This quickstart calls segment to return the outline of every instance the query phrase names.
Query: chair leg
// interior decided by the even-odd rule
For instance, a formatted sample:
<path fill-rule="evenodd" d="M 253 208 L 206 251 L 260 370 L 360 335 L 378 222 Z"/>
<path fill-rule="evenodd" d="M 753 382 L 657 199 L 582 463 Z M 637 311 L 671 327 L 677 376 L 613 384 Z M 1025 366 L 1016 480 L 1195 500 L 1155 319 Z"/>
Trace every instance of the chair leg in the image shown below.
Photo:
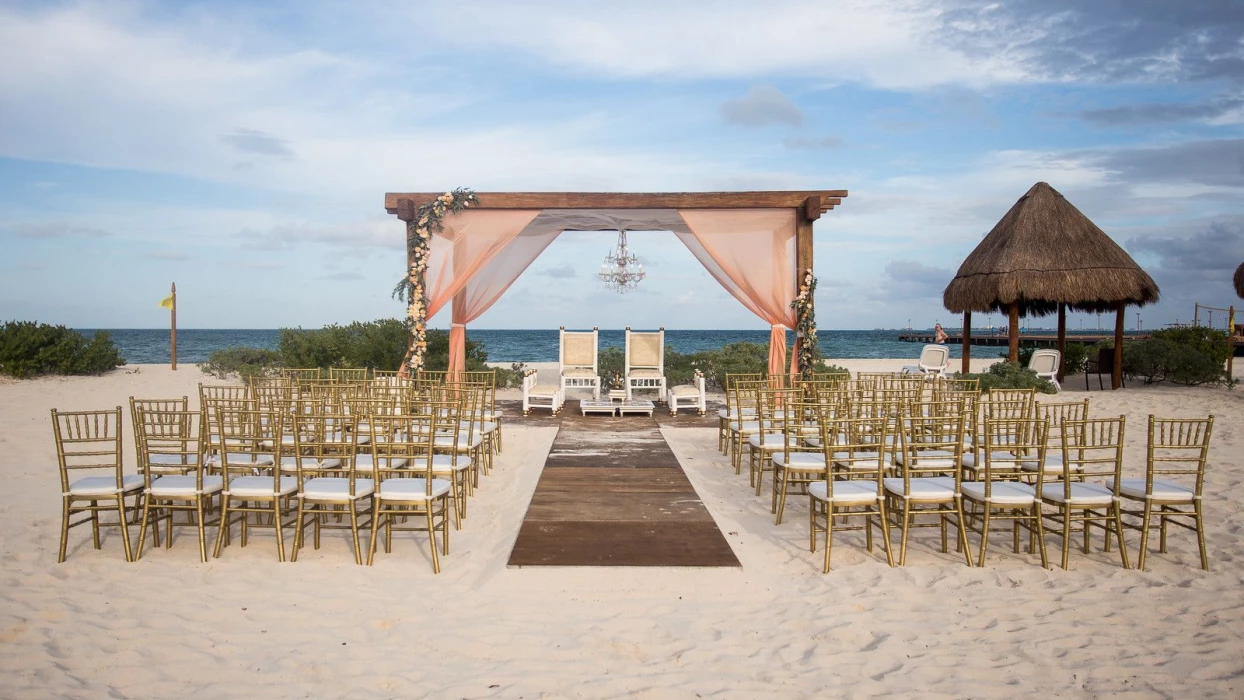
<path fill-rule="evenodd" d="M 207 551 L 205 525 L 205 515 L 202 495 L 196 499 L 197 530 L 201 561 L 207 563 Z"/>
<path fill-rule="evenodd" d="M 1138 569 L 1144 572 L 1145 568 L 1151 518 L 1151 514 L 1152 504 L 1147 498 L 1144 503 L 1144 511 L 1142 519 L 1142 529 L 1140 546 L 1140 550 L 1138 558 Z"/>
<path fill-rule="evenodd" d="M 885 503 L 885 498 L 881 497 L 879 505 L 879 510 L 880 522 L 884 546 L 889 566 L 894 567 L 894 561 L 889 528 L 889 517 Z"/>
<path fill-rule="evenodd" d="M 958 520 L 956 524 L 958 532 L 959 545 L 963 551 L 967 565 L 971 567 L 973 564 L 967 538 L 965 521 L 962 503 L 962 499 L 957 499 L 955 503 L 957 516 Z"/>
<path fill-rule="evenodd" d="M 440 568 L 438 550 L 431 502 L 427 503 L 426 513 L 434 573 L 440 573 Z"/>
<path fill-rule="evenodd" d="M 1122 520 L 1121 509 L 1118 503 L 1113 503 L 1112 507 L 1113 523 L 1118 546 L 1120 552 L 1122 565 L 1125 570 L 1130 568 L 1128 555 L 1123 537 L 1123 524 Z M 1106 537 L 1109 538 L 1109 532 Z"/>
<path fill-rule="evenodd" d="M 825 539 L 823 573 L 830 573 L 831 557 L 832 534 L 833 508 L 832 503 L 826 502 L 826 526 L 825 531 L 826 535 Z"/>
<path fill-rule="evenodd" d="M 129 524 L 123 495 L 119 495 L 117 500 L 120 519 L 120 523 L 123 539 L 123 544 L 125 556 L 127 562 L 133 562 L 134 558 L 129 535 Z"/>
<path fill-rule="evenodd" d="M 223 543 L 228 533 L 230 526 L 228 520 L 228 497 L 222 497 L 220 521 L 218 527 L 218 534 L 213 554 L 214 558 L 220 558 Z"/>
<path fill-rule="evenodd" d="M 1203 523 L 1202 509 L 1199 500 L 1194 505 L 1196 532 L 1198 539 L 1201 561 L 1201 568 L 1206 571 L 1209 571 L 1209 563 Z"/>
<path fill-rule="evenodd" d="M 357 502 L 353 500 L 349 504 L 349 512 L 351 523 L 351 531 L 356 565 L 362 565 L 362 560 L 357 515 Z"/>
<path fill-rule="evenodd" d="M 136 560 L 141 558 L 142 553 L 144 549 L 146 534 L 149 522 L 151 500 L 149 497 L 145 502 L 140 522 L 140 531 L 137 549 L 135 554 Z M 171 540 L 171 525 L 170 527 L 169 539 Z M 156 545 L 158 548 L 159 544 L 157 541 Z"/>
<path fill-rule="evenodd" d="M 1039 500 L 1034 503 L 1032 514 L 1034 518 L 1038 545 L 1040 550 L 1041 561 L 1043 569 L 1050 569 L 1049 565 L 1046 547 L 1044 527 L 1042 520 L 1043 519 L 1041 502 Z M 1032 529 L 1030 526 L 1030 535 Z"/>
<path fill-rule="evenodd" d="M 985 560 L 989 533 L 992 508 L 989 503 L 985 503 L 984 506 L 982 530 L 982 536 L 978 561 L 978 566 L 983 567 Z"/>

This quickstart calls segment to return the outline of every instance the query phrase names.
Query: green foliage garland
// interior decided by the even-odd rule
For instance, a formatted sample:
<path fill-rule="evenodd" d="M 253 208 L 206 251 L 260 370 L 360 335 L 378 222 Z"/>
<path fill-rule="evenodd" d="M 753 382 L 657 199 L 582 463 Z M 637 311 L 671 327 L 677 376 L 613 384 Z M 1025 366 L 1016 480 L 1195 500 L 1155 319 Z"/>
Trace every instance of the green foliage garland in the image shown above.
<path fill-rule="evenodd" d="M 804 379 L 810 379 L 815 370 L 815 365 L 820 358 L 813 300 L 817 281 L 809 269 L 805 274 L 799 292 L 791 306 L 796 312 L 796 337 L 799 350 L 798 365 L 799 371 Z"/>
<path fill-rule="evenodd" d="M 407 274 L 394 289 L 394 296 L 403 299 L 407 303 L 406 324 L 410 333 L 410 344 L 404 364 L 412 376 L 423 368 L 427 347 L 427 313 L 429 301 L 425 284 L 425 277 L 431 236 L 444 230 L 444 217 L 449 214 L 462 212 L 466 207 L 479 202 L 474 191 L 466 188 L 458 188 L 443 194 L 433 201 L 419 206 L 413 219 L 407 222 L 407 244 L 409 264 Z"/>

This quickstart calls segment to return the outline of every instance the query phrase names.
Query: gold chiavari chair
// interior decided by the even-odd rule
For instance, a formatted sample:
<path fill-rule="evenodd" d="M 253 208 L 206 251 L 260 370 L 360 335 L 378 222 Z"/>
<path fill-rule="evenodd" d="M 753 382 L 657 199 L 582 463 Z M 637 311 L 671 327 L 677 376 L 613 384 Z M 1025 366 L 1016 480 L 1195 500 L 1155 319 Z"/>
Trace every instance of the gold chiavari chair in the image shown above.
<path fill-rule="evenodd" d="M 304 380 L 319 380 L 322 376 L 322 372 L 320 368 L 281 368 L 279 376 L 283 378 L 291 380 L 295 386 L 300 382 Z"/>
<path fill-rule="evenodd" d="M 144 422 L 139 420 L 137 412 L 141 409 L 150 413 L 183 412 L 189 410 L 189 403 L 187 395 L 177 399 L 138 399 L 129 396 L 131 422 L 135 431 L 135 447 L 139 446 L 139 431 L 147 427 L 153 431 L 152 437 L 159 438 L 175 437 L 180 434 L 184 424 L 178 420 L 171 420 L 165 423 L 152 421 L 150 426 L 144 426 Z M 156 451 L 145 456 L 138 450 L 138 470 L 140 474 L 149 471 L 158 474 L 178 474 L 187 472 L 190 468 L 180 455 Z M 171 460 L 171 464 L 161 463 Z M 198 439 L 197 435 L 192 439 Z"/>
<path fill-rule="evenodd" d="M 151 465 L 176 465 L 178 471 L 172 472 L 149 469 L 144 474 L 144 500 L 136 559 L 141 558 L 149 524 L 152 530 L 156 547 L 160 545 L 159 522 L 166 522 L 166 548 L 171 548 L 174 526 L 193 526 L 197 533 L 201 561 L 208 562 L 206 527 L 219 522 L 208 520 L 223 489 L 222 476 L 206 473 L 205 451 L 207 440 L 203 411 L 181 410 L 146 410 L 141 405 L 136 408 L 136 441 L 141 463 Z M 175 514 L 180 511 L 188 515 L 186 523 L 176 523 Z"/>
<path fill-rule="evenodd" d="M 284 530 L 297 522 L 291 516 L 290 501 L 298 492 L 298 478 L 287 474 L 273 465 L 283 463 L 288 449 L 283 439 L 286 423 L 293 418 L 281 411 L 260 411 L 222 403 L 209 417 L 214 416 L 215 424 L 209 424 L 209 430 L 220 435 L 226 448 L 219 456 L 219 466 L 224 482 L 220 521 L 214 554 L 219 559 L 226 539 L 231 539 L 231 530 L 235 521 L 240 524 L 241 546 L 247 545 L 250 527 L 273 528 L 275 535 L 279 562 L 285 560 Z"/>
<path fill-rule="evenodd" d="M 249 396 L 257 401 L 260 410 L 289 410 L 294 400 L 295 388 L 292 380 L 285 378 L 251 377 L 249 381 Z"/>
<path fill-rule="evenodd" d="M 374 487 L 374 468 L 362 474 L 356 464 L 359 447 L 359 415 L 355 413 L 319 413 L 305 414 L 300 413 L 292 419 L 300 426 L 293 433 L 295 437 L 294 450 L 297 462 L 298 500 L 294 544 L 291 561 L 297 561 L 299 550 L 303 547 L 306 527 L 313 526 L 313 547 L 319 550 L 322 529 L 344 529 L 350 531 L 356 564 L 363 565 L 360 530 L 370 528 L 370 522 L 360 522 L 361 516 L 371 516 Z M 344 514 L 349 516 L 348 523 L 337 523 L 330 519 Z"/>
<path fill-rule="evenodd" d="M 764 472 L 773 470 L 772 455 L 785 449 L 786 442 L 799 441 L 799 435 L 786 434 L 786 414 L 794 410 L 801 390 L 788 388 L 776 388 L 768 384 L 770 380 L 765 380 L 765 385 L 760 388 L 757 416 L 757 429 L 748 437 L 749 467 L 749 483 L 754 486 L 757 497 L 761 494 Z"/>
<path fill-rule="evenodd" d="M 372 379 L 393 379 L 400 378 L 400 374 L 401 370 L 388 370 L 372 369 Z"/>
<path fill-rule="evenodd" d="M 1159 553 L 1166 553 L 1168 524 L 1195 531 L 1197 536 L 1202 570 L 1209 571 L 1209 564 L 1204 529 L 1202 496 L 1209 444 L 1215 416 L 1202 419 L 1160 419 L 1151 414 L 1149 418 L 1146 454 L 1146 474 L 1144 478 L 1123 478 L 1116 481 L 1119 485 L 1118 491 L 1124 503 L 1132 502 L 1136 507 L 1122 509 L 1123 514 L 1140 522 L 1125 522 L 1125 526 L 1142 532 L 1137 567 L 1144 571 L 1150 531 L 1156 516 L 1160 530 Z"/>
<path fill-rule="evenodd" d="M 1033 413 L 1034 418 L 1047 420 L 1048 426 L 1048 443 L 1044 466 L 1030 460 L 1020 462 L 1021 469 L 1034 478 L 1041 478 L 1047 480 L 1064 478 L 1063 452 L 1061 446 L 1063 425 L 1069 421 L 1083 421 L 1089 419 L 1089 398 L 1081 401 L 1053 402 L 1034 402 Z"/>
<path fill-rule="evenodd" d="M 477 429 L 478 423 L 470 418 L 477 413 L 481 393 L 478 385 L 463 383 L 443 384 L 432 395 L 432 401 L 442 416 L 438 423 L 440 433 L 434 442 L 438 453 L 469 458 L 470 489 L 478 487 L 481 468 L 487 475 L 489 455 L 483 450 L 484 438 Z"/>
<path fill-rule="evenodd" d="M 118 405 L 114 410 L 62 412 L 55 409 L 51 411 L 62 488 L 63 512 L 58 562 L 63 563 L 66 558 L 69 530 L 79 525 L 90 523 L 94 548 L 101 549 L 101 527 L 117 527 L 121 528 L 126 561 L 134 561 L 128 529 L 129 518 L 138 516 L 142 508 L 143 477 L 138 474 L 123 474 L 122 423 L 122 409 Z M 118 514 L 118 522 L 101 521 L 99 514 L 112 511 Z M 72 517 L 82 514 L 89 516 L 72 523 Z M 133 504 L 126 504 L 129 498 L 134 498 Z"/>
<path fill-rule="evenodd" d="M 437 530 L 441 532 L 444 552 L 448 554 L 449 536 L 447 507 L 452 485 L 449 481 L 434 477 L 434 443 L 440 430 L 439 421 L 443 420 L 436 409 L 412 414 L 373 416 L 371 422 L 374 437 L 377 432 L 404 438 L 391 440 L 374 439 L 371 443 L 376 482 L 368 560 L 368 566 L 373 564 L 381 526 L 385 528 L 385 552 L 391 554 L 394 531 L 427 531 L 429 535 L 433 572 L 440 573 L 439 554 L 436 539 Z M 413 521 L 423 519 L 422 526 Z"/>
<path fill-rule="evenodd" d="M 1051 526 L 1046 530 L 1062 537 L 1062 569 L 1068 570 L 1073 523 L 1083 524 L 1083 552 L 1090 554 L 1090 526 L 1105 530 L 1105 549 L 1109 553 L 1111 534 L 1116 538 L 1123 568 L 1129 568 L 1128 556 L 1122 534 L 1123 526 L 1118 489 L 1122 476 L 1125 416 L 1112 419 L 1070 419 L 1062 422 L 1059 439 L 1061 476 L 1059 481 L 1052 481 L 1041 485 L 1041 496 L 1045 505 L 1055 508 L 1058 512 L 1044 514 Z"/>
<path fill-rule="evenodd" d="M 762 375 L 758 373 L 727 373 L 725 377 L 726 407 L 718 410 L 719 424 L 718 449 L 724 455 L 728 454 L 731 446 L 730 435 L 730 423 L 754 418 L 754 406 L 750 410 L 750 414 L 740 411 L 735 402 L 736 398 L 736 383 L 741 382 L 754 382 L 762 379 Z"/>
<path fill-rule="evenodd" d="M 883 484 L 892 521 L 901 529 L 899 564 L 904 566 L 910 530 L 916 527 L 939 527 L 941 532 L 941 546 L 944 553 L 948 551 L 947 527 L 953 525 L 957 531 L 958 549 L 962 552 L 969 567 L 973 564 L 967 544 L 960 486 L 963 473 L 958 466 L 962 453 L 964 420 L 962 415 L 950 419 L 940 416 L 903 416 L 899 423 L 900 446 L 904 463 L 896 468 L 897 475 L 883 478 Z M 915 523 L 915 517 L 937 516 L 937 523 Z"/>
<path fill-rule="evenodd" d="M 1037 463 L 1043 463 L 1048 442 L 1047 436 L 1048 424 L 1044 419 L 985 419 L 983 469 L 979 470 L 980 480 L 964 480 L 961 484 L 965 510 L 981 523 L 981 540 L 978 566 L 984 567 L 991 523 L 995 519 L 1009 520 L 1013 522 L 1014 551 L 1018 554 L 1020 547 L 1020 527 L 1030 531 L 1030 543 L 1035 536 L 1043 568 L 1048 568 L 1042 513 L 1042 480 L 1037 480 L 1035 486 L 1018 480 L 1017 464 L 1024 459 L 1031 459 Z"/>
<path fill-rule="evenodd" d="M 979 480 L 985 457 L 984 452 L 984 426 L 989 420 L 1005 421 L 999 425 L 1004 425 L 1014 429 L 1021 429 L 1030 424 L 1022 422 L 1033 419 L 1033 404 L 1030 394 L 1012 394 L 1010 390 L 996 390 L 982 397 L 979 406 L 979 414 L 975 420 L 979 428 L 979 433 L 973 435 L 966 443 L 971 447 L 963 453 L 962 466 L 965 471 L 965 478 L 969 480 Z M 993 454 L 993 470 L 1000 472 L 1010 464 L 1015 472 L 1020 472 L 1022 460 L 1016 460 L 1011 452 L 1003 450 Z M 993 435 L 995 446 L 1001 446 L 1009 440 L 1013 442 L 1024 442 L 1028 436 L 1018 435 Z"/>
<path fill-rule="evenodd" d="M 737 411 L 738 417 L 729 421 L 727 426 L 732 463 L 737 474 L 741 474 L 743 448 L 749 439 L 759 428 L 758 414 L 759 410 L 760 392 L 766 386 L 764 379 L 745 381 L 736 381 L 733 388 L 734 410 Z"/>
<path fill-rule="evenodd" d="M 770 456 L 774 473 L 771 512 L 775 514 L 775 524 L 781 524 L 788 493 L 793 484 L 803 494 L 811 483 L 827 479 L 828 467 L 823 446 L 821 425 L 832 413 L 834 405 L 809 399 L 802 393 L 796 392 L 792 395 L 791 404 L 782 413 L 782 433 L 788 437 L 780 449 Z"/>
<path fill-rule="evenodd" d="M 370 378 L 370 370 L 367 368 L 344 368 L 330 367 L 328 371 L 328 378 L 333 381 L 341 382 L 356 383 L 367 382 Z"/>
<path fill-rule="evenodd" d="M 246 400 L 251 398 L 249 387 L 246 385 L 205 385 L 199 382 L 198 387 L 201 406 L 209 400 Z"/>
<path fill-rule="evenodd" d="M 825 479 L 812 483 L 808 488 L 809 497 L 810 549 L 815 553 L 817 532 L 825 531 L 825 552 L 823 573 L 830 571 L 832 537 L 834 530 L 865 530 L 867 551 L 872 552 L 874 523 L 880 528 L 888 563 L 893 568 L 894 562 L 889 533 L 889 525 L 883 481 L 888 466 L 885 462 L 889 423 L 885 418 L 825 418 L 821 420 L 821 442 L 825 445 L 823 458 L 833 464 Z M 847 518 L 864 517 L 863 524 L 849 527 L 833 525 L 834 518 Z"/>

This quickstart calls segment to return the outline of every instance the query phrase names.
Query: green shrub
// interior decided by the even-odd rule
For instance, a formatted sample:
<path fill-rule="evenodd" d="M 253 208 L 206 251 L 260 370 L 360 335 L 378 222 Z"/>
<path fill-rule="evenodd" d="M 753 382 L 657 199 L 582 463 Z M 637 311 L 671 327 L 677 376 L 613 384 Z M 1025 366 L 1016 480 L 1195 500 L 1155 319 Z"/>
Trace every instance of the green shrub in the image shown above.
<path fill-rule="evenodd" d="M 202 372 L 224 379 L 234 374 L 244 380 L 257 376 L 274 376 L 282 365 L 280 352 L 271 350 L 246 347 L 230 347 L 211 353 L 207 361 L 198 365 Z"/>
<path fill-rule="evenodd" d="M 668 386 L 692 383 L 696 370 L 704 374 L 707 388 L 711 390 L 724 391 L 726 374 L 755 373 L 766 374 L 768 370 L 769 344 L 739 342 L 726 345 L 718 350 L 683 354 L 666 346 L 665 353 L 665 370 Z M 598 356 L 598 369 L 603 382 L 602 387 L 611 387 L 611 377 L 621 381 L 625 364 L 624 349 L 615 347 L 602 349 Z M 844 368 L 825 364 L 824 360 L 818 360 L 813 370 L 817 372 L 847 372 Z"/>
<path fill-rule="evenodd" d="M 1184 333 L 1167 335 L 1164 330 L 1184 331 L 1190 329 L 1166 329 L 1154 333 L 1150 339 L 1125 343 L 1123 347 L 1123 371 L 1130 377 L 1140 377 L 1146 385 L 1165 381 L 1185 385 L 1199 385 L 1230 382 L 1225 370 L 1226 353 L 1225 348 L 1215 348 L 1212 341 L 1204 342 L 1206 338 Z M 1225 334 L 1217 331 L 1209 331 L 1220 336 L 1220 342 L 1225 344 Z"/>
<path fill-rule="evenodd" d="M 332 324 L 319 329 L 281 329 L 278 346 L 282 364 L 287 367 L 303 368 L 358 367 L 395 371 L 400 366 L 406 350 L 408 334 L 404 322 L 396 319 L 381 319 L 373 322 L 355 322 L 345 326 Z"/>
<path fill-rule="evenodd" d="M 0 374 L 23 378 L 46 374 L 77 375 L 102 373 L 126 364 L 107 331 L 97 331 L 90 340 L 80 333 L 61 325 L 56 326 L 25 321 L 12 321 L 0 326 Z"/>
<path fill-rule="evenodd" d="M 1038 392 L 1050 394 L 1055 393 L 1056 389 L 1050 381 L 1038 377 L 1036 372 L 1023 365 L 1004 361 L 996 363 L 985 373 L 973 374 L 955 373 L 955 378 L 978 379 L 981 393 L 985 393 L 992 389 L 1024 389 L 1035 388 Z"/>

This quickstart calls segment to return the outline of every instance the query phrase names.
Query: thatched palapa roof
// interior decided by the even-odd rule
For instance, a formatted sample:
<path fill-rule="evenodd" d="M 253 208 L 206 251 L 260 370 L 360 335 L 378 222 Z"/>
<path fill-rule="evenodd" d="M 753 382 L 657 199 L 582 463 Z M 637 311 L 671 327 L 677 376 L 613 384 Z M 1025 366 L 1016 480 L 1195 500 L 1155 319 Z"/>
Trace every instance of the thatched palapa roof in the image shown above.
<path fill-rule="evenodd" d="M 1237 269 L 1234 274 L 1233 281 L 1235 290 L 1240 297 L 1244 299 L 1244 262 Z"/>
<path fill-rule="evenodd" d="M 944 292 L 944 307 L 953 312 L 1006 310 L 1012 302 L 1019 302 L 1021 312 L 1031 315 L 1045 315 L 1056 310 L 1060 302 L 1084 312 L 1112 310 L 1119 301 L 1131 305 L 1143 305 L 1158 301 L 1160 290 L 1152 278 L 1114 241 L 1046 182 L 1038 182 L 1015 204 L 965 260 Z"/>

